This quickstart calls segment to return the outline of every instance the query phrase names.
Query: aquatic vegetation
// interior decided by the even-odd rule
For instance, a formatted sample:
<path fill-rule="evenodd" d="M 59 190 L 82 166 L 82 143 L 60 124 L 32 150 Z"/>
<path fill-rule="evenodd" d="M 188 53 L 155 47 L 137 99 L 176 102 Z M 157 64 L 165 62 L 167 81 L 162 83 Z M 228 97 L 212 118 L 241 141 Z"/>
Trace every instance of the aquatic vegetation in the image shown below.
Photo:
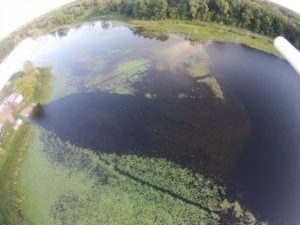
<path fill-rule="evenodd" d="M 112 79 L 108 82 L 106 84 L 105 90 L 106 90 L 112 93 L 121 94 L 134 95 L 135 91 L 134 87 L 132 86 L 134 83 L 142 80 L 143 75 L 150 69 L 151 65 L 150 61 L 145 59 L 131 59 L 133 60 L 126 61 L 119 64 L 114 71 L 112 75 Z"/>
<path fill-rule="evenodd" d="M 199 83 L 203 83 L 207 85 L 211 90 L 215 97 L 222 100 L 224 99 L 224 95 L 220 85 L 219 84 L 216 78 L 212 75 L 205 77 L 198 80 L 196 81 Z"/>
<path fill-rule="evenodd" d="M 114 224 L 151 224 L 155 223 L 162 224 L 218 224 L 219 215 L 203 206 L 183 201 L 184 196 L 180 198 L 170 194 L 173 190 L 162 191 L 167 188 L 167 183 L 162 186 L 162 176 L 159 181 L 150 180 L 151 171 L 144 177 L 137 174 L 132 170 L 128 173 L 122 170 L 128 169 L 126 162 L 130 165 L 136 161 L 141 170 L 151 165 L 159 172 L 165 170 L 164 166 L 169 166 L 175 177 L 178 172 L 179 178 L 174 182 L 178 184 L 188 181 L 193 177 L 182 177 L 190 173 L 164 160 L 147 159 L 131 156 L 120 158 L 113 154 L 96 154 L 86 149 L 81 149 L 69 143 L 64 143 L 53 135 L 36 131 L 22 168 L 22 172 L 19 191 L 25 197 L 22 203 L 25 217 L 30 224 Z M 205 198 L 219 199 L 212 188 L 214 194 L 208 196 Z M 114 165 L 116 160 L 122 160 L 122 163 Z M 167 178 L 168 174 L 160 174 Z M 144 183 L 140 180 L 152 183 L 150 184 Z M 168 182 L 172 182 L 173 175 Z M 203 176 L 199 181 L 205 180 Z M 131 176 L 137 176 L 136 180 Z M 153 173 L 153 177 L 157 174 Z"/>
<path fill-rule="evenodd" d="M 193 77 L 201 77 L 209 74 L 209 58 L 207 54 L 203 51 L 201 54 L 196 57 L 190 57 L 187 59 L 186 60 L 184 64 L 184 69 L 187 73 L 189 75 Z"/>
<path fill-rule="evenodd" d="M 182 68 L 188 76 L 190 76 L 196 78 L 198 83 L 202 83 L 208 86 L 216 98 L 224 100 L 224 95 L 221 87 L 214 75 L 210 74 L 209 63 L 209 57 L 204 50 L 201 53 L 196 56 L 187 58 Z"/>
<path fill-rule="evenodd" d="M 219 224 L 220 216 L 229 210 L 233 210 L 233 214 L 228 214 L 233 220 L 244 221 L 246 217 L 255 218 L 250 212 L 236 206 L 239 203 L 231 203 L 223 197 L 226 196 L 225 189 L 206 176 L 192 172 L 173 163 L 163 158 L 150 158 L 134 155 L 120 155 L 104 153 L 97 154 L 87 149 L 83 149 L 69 143 L 61 141 L 57 136 L 45 131 L 36 128 L 28 153 L 23 163 L 19 189 L 23 197 L 22 206 L 24 210 L 24 219 L 31 224 L 154 224 Z"/>
<path fill-rule="evenodd" d="M 116 70 L 116 74 L 122 77 L 122 78 L 132 82 L 138 81 L 141 79 L 140 75 L 141 75 L 147 71 L 150 67 L 150 65 L 151 65 L 149 61 L 145 59 L 134 59 L 122 63 L 117 66 Z"/>
<path fill-rule="evenodd" d="M 62 72 L 53 78 L 53 87 L 50 98 L 51 101 L 58 99 L 62 97 L 67 96 L 71 94 L 76 93 L 78 90 L 77 86 L 72 83 L 73 80 L 71 75 L 67 72 L 62 71 Z"/>
<path fill-rule="evenodd" d="M 152 99 L 157 97 L 157 94 L 153 93 L 150 93 L 148 92 L 144 94 L 145 98 Z"/>

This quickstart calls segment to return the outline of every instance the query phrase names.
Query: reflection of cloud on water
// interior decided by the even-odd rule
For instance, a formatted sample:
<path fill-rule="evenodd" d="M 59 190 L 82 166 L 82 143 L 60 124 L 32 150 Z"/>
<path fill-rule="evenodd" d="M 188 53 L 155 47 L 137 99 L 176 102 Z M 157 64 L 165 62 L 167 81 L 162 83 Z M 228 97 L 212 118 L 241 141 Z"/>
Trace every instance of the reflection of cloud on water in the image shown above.
<path fill-rule="evenodd" d="M 193 46 L 188 42 L 184 40 L 180 39 L 178 40 L 173 36 L 174 41 L 170 42 L 171 43 L 167 46 L 163 48 L 154 48 L 156 47 L 151 45 L 153 54 L 156 58 L 158 63 L 158 67 L 161 68 L 167 69 L 172 71 L 176 71 L 177 69 L 182 67 L 187 62 L 188 58 L 195 58 L 199 59 L 199 63 L 205 60 L 207 63 L 208 59 L 208 56 L 205 50 L 205 48 L 202 44 L 196 45 L 198 46 Z"/>
<path fill-rule="evenodd" d="M 34 42 L 31 38 L 26 38 L 16 47 L 0 65 L 0 89 L 2 89 L 5 84 L 10 78 L 13 74 L 14 73 L 22 69 L 23 63 L 26 60 L 32 60 L 33 56 L 33 54 L 36 50 L 36 46 Z"/>
<path fill-rule="evenodd" d="M 58 41 L 62 38 L 57 35 L 56 34 L 54 39 L 53 35 L 48 34 L 48 35 L 43 36 L 34 40 L 31 38 L 26 38 L 14 49 L 11 52 L 7 57 L 0 65 L 0 91 L 5 84 L 10 78 L 13 74 L 21 70 L 22 70 L 24 61 L 29 60 L 33 61 L 37 66 L 47 64 L 47 60 L 42 55 L 52 50 L 55 45 L 57 45 Z"/>
<path fill-rule="evenodd" d="M 48 34 L 38 38 L 34 40 L 31 38 L 26 38 L 14 49 L 11 52 L 7 57 L 0 65 L 0 91 L 5 84 L 10 78 L 13 74 L 21 70 L 22 70 L 24 61 L 29 60 L 33 61 L 37 66 L 44 65 L 49 63 L 43 55 L 53 50 L 59 41 L 65 37 L 61 37 L 55 33 L 54 35 Z"/>

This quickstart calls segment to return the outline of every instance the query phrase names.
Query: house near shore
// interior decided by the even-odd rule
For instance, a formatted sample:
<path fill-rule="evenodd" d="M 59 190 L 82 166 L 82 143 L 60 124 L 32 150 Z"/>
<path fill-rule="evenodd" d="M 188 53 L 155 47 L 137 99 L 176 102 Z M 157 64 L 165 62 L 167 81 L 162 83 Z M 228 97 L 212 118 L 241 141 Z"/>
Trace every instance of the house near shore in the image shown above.
<path fill-rule="evenodd" d="M 25 118 L 29 117 L 33 110 L 36 105 L 36 104 L 33 103 L 29 105 L 21 111 L 20 115 Z"/>
<path fill-rule="evenodd" d="M 7 102 L 5 103 L 12 104 L 20 104 L 23 100 L 23 96 L 21 94 L 15 93 L 13 93 L 11 94 L 4 99 L 4 103 Z"/>
<path fill-rule="evenodd" d="M 2 128 L 6 121 L 13 125 L 13 129 L 16 130 L 20 127 L 19 126 L 24 122 L 20 119 L 15 120 L 15 119 L 12 112 L 13 112 L 14 108 L 20 104 L 23 100 L 24 99 L 22 95 L 17 93 L 13 93 L 6 97 L 5 97 L 4 101 L 0 103 L 0 135 L 2 132 Z"/>

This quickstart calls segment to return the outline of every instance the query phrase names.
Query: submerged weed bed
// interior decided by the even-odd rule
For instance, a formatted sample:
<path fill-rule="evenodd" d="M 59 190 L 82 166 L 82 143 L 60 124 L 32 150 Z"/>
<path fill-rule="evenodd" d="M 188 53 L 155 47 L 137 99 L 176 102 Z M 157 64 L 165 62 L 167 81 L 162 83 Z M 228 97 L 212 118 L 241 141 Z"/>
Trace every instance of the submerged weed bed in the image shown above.
<path fill-rule="evenodd" d="M 24 209 L 25 220 L 31 224 L 219 224 L 220 218 L 226 210 L 234 210 L 228 201 L 224 202 L 225 190 L 210 179 L 200 174 L 195 174 L 162 158 L 149 158 L 132 155 L 119 156 L 115 154 L 97 154 L 87 149 L 81 149 L 69 143 L 63 142 L 53 134 L 42 130 L 36 129 L 22 168 L 22 174 L 19 189 L 24 197 L 22 205 Z M 240 217 L 235 216 L 233 212 L 230 216 L 238 220 L 248 220 L 253 217 L 251 213 L 240 208 Z M 221 207 L 223 203 L 227 208 Z"/>

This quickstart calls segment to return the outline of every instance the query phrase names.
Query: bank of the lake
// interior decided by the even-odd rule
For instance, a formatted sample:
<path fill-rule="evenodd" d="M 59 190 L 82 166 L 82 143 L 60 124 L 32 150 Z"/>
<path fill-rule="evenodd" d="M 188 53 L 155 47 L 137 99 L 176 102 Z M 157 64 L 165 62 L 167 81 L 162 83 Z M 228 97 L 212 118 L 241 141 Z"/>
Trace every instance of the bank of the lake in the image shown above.
<path fill-rule="evenodd" d="M 21 206 L 22 198 L 19 194 L 17 190 L 18 177 L 20 173 L 21 165 L 25 152 L 31 139 L 32 129 L 30 125 L 26 123 L 15 132 L 11 127 L 4 130 L 9 133 L 1 140 L 2 144 L 2 148 L 4 148 L 6 152 L 0 163 L 0 224 L 22 224 L 22 210 Z"/>
<path fill-rule="evenodd" d="M 33 37 L 37 37 L 45 33 L 68 29 L 75 26 L 79 26 L 87 23 L 99 21 L 113 21 L 113 23 L 128 26 L 134 28 L 143 28 L 147 30 L 149 34 L 151 33 L 158 36 L 170 34 L 172 33 L 186 38 L 192 41 L 198 42 L 203 44 L 207 42 L 214 41 L 238 43 L 281 57 L 280 53 L 275 48 L 273 44 L 273 38 L 244 29 L 215 23 L 211 22 L 212 23 L 196 20 L 192 21 L 184 20 L 170 20 L 172 19 L 154 21 L 133 19 L 133 18 L 118 14 L 110 13 L 105 15 L 85 18 L 83 19 L 78 18 L 75 22 L 68 24 L 60 25 L 50 29 L 49 28 L 43 29 L 37 29 L 32 33 Z"/>
<path fill-rule="evenodd" d="M 77 17 L 73 20 L 59 25 L 53 25 L 49 27 L 36 27 L 30 28 L 26 27 L 12 34 L 18 37 L 22 36 L 35 38 L 49 32 L 55 32 L 58 30 L 62 30 L 71 28 L 75 26 L 79 26 L 85 23 L 93 22 L 101 20 L 113 21 L 117 23 L 134 27 L 143 27 L 150 30 L 162 33 L 167 33 L 167 32 L 179 34 L 189 39 L 203 43 L 210 41 L 216 41 L 240 43 L 250 47 L 270 53 L 275 55 L 281 57 L 277 50 L 273 47 L 273 38 L 245 29 L 232 26 L 224 25 L 213 22 L 205 22 L 198 20 L 176 20 L 172 19 L 151 21 L 147 20 L 139 20 L 126 16 L 111 12 L 100 16 Z M 0 46 L 5 49 L 9 49 L 6 54 L 11 51 L 19 44 L 22 38 L 16 38 L 12 36 L 5 39 L 0 42 Z M 42 19 L 33 20 L 32 23 L 40 22 Z"/>
<path fill-rule="evenodd" d="M 176 34 L 185 38 L 188 40 L 193 41 L 200 43 L 205 43 L 213 41 L 225 42 L 229 42 L 246 45 L 247 46 L 259 50 L 270 53 L 277 56 L 281 56 L 275 48 L 273 44 L 273 39 L 269 37 L 254 33 L 248 30 L 231 27 L 214 23 L 210 23 L 198 21 L 167 20 L 159 21 L 147 21 L 128 19 L 127 22 L 135 27 L 142 27 L 146 29 L 145 34 L 148 30 L 148 33 L 157 33 L 157 35 L 160 35 L 172 33 Z"/>
<path fill-rule="evenodd" d="M 13 106 L 11 113 L 13 117 L 22 119 L 23 123 L 20 127 L 17 127 L 9 121 L 5 121 L 1 129 L 1 144 L 0 167 L 0 224 L 24 224 L 23 215 L 23 210 L 21 204 L 23 200 L 23 196 L 20 195 L 18 189 L 19 180 L 22 166 L 23 158 L 27 151 L 30 143 L 31 143 L 32 133 L 34 129 L 24 114 L 30 114 L 34 104 L 46 103 L 51 93 L 52 83 L 52 74 L 49 68 L 37 68 L 38 74 L 36 81 L 36 85 L 32 86 L 32 82 L 29 83 L 23 82 L 29 75 L 23 72 L 15 73 L 1 92 L 1 96 L 3 97 L 8 95 L 15 91 L 16 81 L 19 79 L 26 90 L 33 88 L 32 98 L 28 99 L 23 99 L 22 104 Z M 6 113 L 2 109 L 0 113 Z M 22 115 L 21 111 L 24 112 Z"/>

